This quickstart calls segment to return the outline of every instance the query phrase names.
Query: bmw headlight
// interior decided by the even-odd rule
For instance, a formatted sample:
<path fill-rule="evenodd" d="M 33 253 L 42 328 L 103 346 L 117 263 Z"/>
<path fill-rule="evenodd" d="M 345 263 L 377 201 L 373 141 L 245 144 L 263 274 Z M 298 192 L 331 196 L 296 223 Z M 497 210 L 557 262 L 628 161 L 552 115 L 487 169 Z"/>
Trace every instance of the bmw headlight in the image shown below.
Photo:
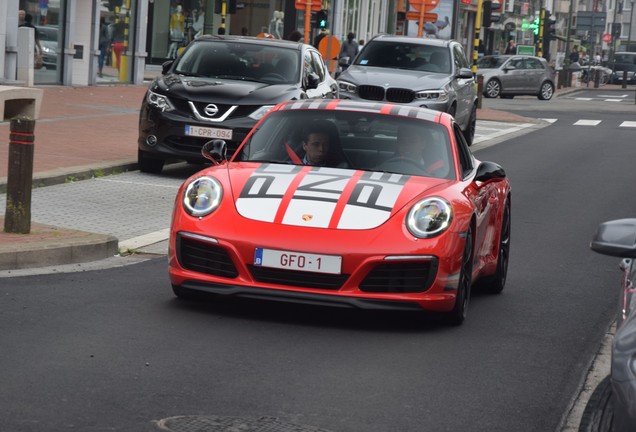
<path fill-rule="evenodd" d="M 338 82 L 339 90 L 341 91 L 351 93 L 356 93 L 357 87 L 357 86 L 348 82 L 344 81 L 340 81 Z"/>
<path fill-rule="evenodd" d="M 445 231 L 450 225 L 452 218 L 452 207 L 446 200 L 436 197 L 432 197 L 421 200 L 414 205 L 409 212 L 406 219 L 406 225 L 410 233 L 416 237 L 421 238 L 428 238 L 436 236 Z"/>
<path fill-rule="evenodd" d="M 437 90 L 428 90 L 416 92 L 415 97 L 416 99 L 425 100 L 436 102 L 445 102 L 449 99 L 448 92 L 444 89 L 439 89 Z"/>
<path fill-rule="evenodd" d="M 249 117 L 255 120 L 259 120 L 275 105 L 264 105 L 253 112 L 247 117 Z"/>
<path fill-rule="evenodd" d="M 192 216 L 199 217 L 207 215 L 214 211 L 219 205 L 221 201 L 223 193 L 222 186 L 215 178 L 207 177 L 200 177 L 192 181 L 186 188 L 183 198 L 183 206 L 186 212 Z"/>
<path fill-rule="evenodd" d="M 146 101 L 147 99 L 148 104 L 159 109 L 163 112 L 164 111 L 171 111 L 175 109 L 170 100 L 166 96 L 153 92 L 149 90 L 146 96 Z"/>

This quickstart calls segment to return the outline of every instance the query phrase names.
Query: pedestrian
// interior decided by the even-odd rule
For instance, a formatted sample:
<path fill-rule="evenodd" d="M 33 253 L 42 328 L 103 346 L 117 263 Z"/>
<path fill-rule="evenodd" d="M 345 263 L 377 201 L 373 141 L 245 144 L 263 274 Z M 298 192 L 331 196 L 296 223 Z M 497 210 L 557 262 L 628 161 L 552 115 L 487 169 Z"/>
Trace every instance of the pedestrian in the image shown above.
<path fill-rule="evenodd" d="M 319 34 L 315 37 L 313 46 L 318 49 L 319 47 L 320 42 L 326 35 L 327 37 L 327 30 L 323 28 Z"/>
<path fill-rule="evenodd" d="M 296 42 L 300 42 L 303 37 L 303 35 L 297 30 L 295 30 L 289 34 L 285 39 Z"/>
<path fill-rule="evenodd" d="M 99 78 L 103 77 L 103 68 L 105 61 L 106 56 L 110 51 L 111 44 L 112 42 L 110 34 L 109 27 L 106 23 L 104 17 L 100 17 L 99 44 L 98 71 Z"/>
<path fill-rule="evenodd" d="M 350 65 L 355 57 L 359 51 L 359 47 L 358 43 L 355 39 L 355 35 L 353 32 L 349 32 L 347 36 L 347 40 L 343 42 L 340 52 L 337 59 L 346 59 L 347 65 Z"/>
<path fill-rule="evenodd" d="M 508 55 L 512 55 L 516 54 L 516 43 L 514 39 L 510 39 L 508 43 L 508 45 L 505 50 L 505 54 Z"/>
<path fill-rule="evenodd" d="M 574 46 L 571 51 L 569 55 L 570 64 L 571 63 L 578 63 L 579 61 L 579 56 L 578 47 L 576 46 Z"/>

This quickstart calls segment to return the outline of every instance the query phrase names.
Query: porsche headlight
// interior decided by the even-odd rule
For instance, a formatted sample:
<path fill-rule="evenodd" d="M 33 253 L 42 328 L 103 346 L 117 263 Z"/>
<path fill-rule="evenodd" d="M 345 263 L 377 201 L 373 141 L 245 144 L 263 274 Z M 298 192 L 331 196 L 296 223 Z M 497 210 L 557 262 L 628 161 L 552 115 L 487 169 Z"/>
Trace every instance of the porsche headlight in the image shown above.
<path fill-rule="evenodd" d="M 199 217 L 207 215 L 214 211 L 220 204 L 222 198 L 223 192 L 221 184 L 215 179 L 211 177 L 201 177 L 192 181 L 186 188 L 183 198 L 183 206 L 186 212 L 192 216 Z"/>
<path fill-rule="evenodd" d="M 170 100 L 166 96 L 153 92 L 149 90 L 146 96 L 146 101 L 147 99 L 148 104 L 159 109 L 163 112 L 164 111 L 171 111 L 175 109 Z"/>
<path fill-rule="evenodd" d="M 428 238 L 436 236 L 445 231 L 450 225 L 452 218 L 452 207 L 446 200 L 436 197 L 427 198 L 416 203 L 409 212 L 406 219 L 406 224 L 410 233 L 416 237 L 421 238 Z"/>
<path fill-rule="evenodd" d="M 249 117 L 255 120 L 259 120 L 275 105 L 265 105 L 252 112 L 249 116 Z"/>
<path fill-rule="evenodd" d="M 339 90 L 341 91 L 349 93 L 356 93 L 357 87 L 357 86 L 348 82 L 344 81 L 340 81 L 338 82 Z"/>

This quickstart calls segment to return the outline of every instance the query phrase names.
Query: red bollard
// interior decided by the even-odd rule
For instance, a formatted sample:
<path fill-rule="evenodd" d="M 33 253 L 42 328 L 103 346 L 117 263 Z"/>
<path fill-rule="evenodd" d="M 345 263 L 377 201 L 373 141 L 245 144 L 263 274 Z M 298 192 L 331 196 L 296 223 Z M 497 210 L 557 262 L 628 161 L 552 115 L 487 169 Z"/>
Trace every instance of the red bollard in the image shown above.
<path fill-rule="evenodd" d="M 34 152 L 34 136 L 35 120 L 28 118 L 23 117 L 12 119 L 10 123 L 10 140 L 9 149 L 6 206 L 4 230 L 8 233 L 30 234 L 31 229 L 31 198 Z"/>

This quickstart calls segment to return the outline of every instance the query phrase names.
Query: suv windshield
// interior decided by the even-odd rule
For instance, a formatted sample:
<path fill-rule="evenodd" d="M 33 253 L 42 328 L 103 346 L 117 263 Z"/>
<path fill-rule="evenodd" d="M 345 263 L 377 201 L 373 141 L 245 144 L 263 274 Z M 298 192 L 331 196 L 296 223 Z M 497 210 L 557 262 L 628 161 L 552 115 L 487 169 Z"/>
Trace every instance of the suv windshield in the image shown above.
<path fill-rule="evenodd" d="M 371 41 L 365 45 L 363 49 L 356 59 L 354 64 L 361 66 L 370 66 L 386 68 L 436 72 L 447 74 L 451 73 L 451 62 L 449 49 L 445 47 L 434 46 L 411 43 L 405 43 L 385 41 Z"/>
<path fill-rule="evenodd" d="M 175 74 L 224 79 L 252 80 L 272 84 L 293 84 L 299 82 L 299 51 L 281 47 L 232 41 L 208 41 L 191 44 L 179 60 L 174 69 Z"/>

